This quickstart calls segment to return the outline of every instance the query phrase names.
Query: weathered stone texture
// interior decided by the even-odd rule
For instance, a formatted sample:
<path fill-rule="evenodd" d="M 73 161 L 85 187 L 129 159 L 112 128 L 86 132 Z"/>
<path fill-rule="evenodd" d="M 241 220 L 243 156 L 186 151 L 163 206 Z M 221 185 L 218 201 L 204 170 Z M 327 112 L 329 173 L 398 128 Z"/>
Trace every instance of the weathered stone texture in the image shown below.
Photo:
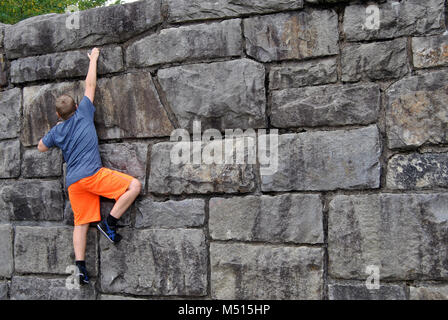
<path fill-rule="evenodd" d="M 11 300 L 96 300 L 96 290 L 93 281 L 88 285 L 81 286 L 79 289 L 68 289 L 66 286 L 66 278 L 41 278 L 34 276 L 14 276 L 11 282 L 10 295 Z"/>
<path fill-rule="evenodd" d="M 14 252 L 15 270 L 19 273 L 34 273 L 67 274 L 67 267 L 74 264 L 74 256 L 72 238 L 73 228 L 69 227 L 38 227 L 16 226 L 15 231 Z M 97 273 L 97 248 L 96 244 L 97 238 L 97 232 L 92 229 L 88 232 L 87 242 L 88 244 L 86 251 L 86 264 L 90 275 L 94 277 Z"/>
<path fill-rule="evenodd" d="M 36 147 L 32 149 L 28 149 L 24 151 L 22 162 L 22 176 L 26 178 L 43 177 L 50 177 L 61 176 L 62 172 L 62 167 L 63 157 L 60 149 L 54 148 L 50 149 L 50 151 L 43 153 L 39 152 Z"/>
<path fill-rule="evenodd" d="M 274 127 L 283 128 L 306 126 L 333 126 L 355 124 L 369 124 L 377 121 L 380 104 L 380 89 L 378 85 L 370 84 L 361 84 L 359 85 L 335 85 L 289 89 L 274 91 L 272 95 L 272 104 L 270 117 L 271 123 Z"/>
<path fill-rule="evenodd" d="M 13 242 L 13 230 L 12 225 L 8 224 L 0 224 L 0 277 L 5 277 L 9 278 L 12 274 L 14 269 L 13 254 L 13 250 L 12 246 Z M 0 299 L 2 298 L 1 289 L 0 290 Z"/>
<path fill-rule="evenodd" d="M 422 154 L 414 153 L 413 154 L 401 155 L 396 155 L 391 158 L 388 163 L 387 178 L 387 187 L 394 189 L 412 189 L 427 188 L 448 187 L 448 153 L 426 153 Z"/>
<path fill-rule="evenodd" d="M 337 278 L 366 280 L 366 267 L 373 264 L 379 268 L 381 279 L 407 280 L 448 279 L 448 251 L 443 249 L 447 240 L 448 198 L 446 194 L 374 194 L 376 195 L 336 196 L 330 203 L 328 230 L 329 276 Z"/>
<path fill-rule="evenodd" d="M 406 289 L 404 285 L 386 284 L 380 284 L 380 289 L 368 289 L 365 283 L 349 283 L 340 282 L 328 285 L 328 294 L 330 300 L 406 300 Z"/>
<path fill-rule="evenodd" d="M 331 10 L 314 10 L 312 11 L 303 11 L 296 13 L 285 13 L 244 19 L 244 27 L 247 53 L 258 60 L 264 62 L 293 59 L 300 59 L 338 54 L 338 18 L 336 13 Z"/>
<path fill-rule="evenodd" d="M 362 80 L 382 80 L 400 78 L 407 74 L 409 70 L 407 55 L 407 40 L 404 38 L 384 42 L 360 44 L 348 44 L 343 48 L 341 53 L 342 75 L 342 81 L 352 82 Z"/>
<path fill-rule="evenodd" d="M 194 120 L 201 121 L 202 129 L 213 128 L 220 130 L 235 128 L 255 128 L 266 127 L 265 113 L 266 103 L 266 97 L 264 84 L 265 80 L 265 71 L 263 65 L 247 59 L 242 59 L 233 61 L 191 65 L 159 70 L 158 79 L 166 95 L 168 101 L 182 128 L 191 129 Z"/>
<path fill-rule="evenodd" d="M 309 132 L 305 133 L 280 135 L 278 145 L 278 170 L 273 174 L 261 174 L 262 191 L 318 190 L 353 189 L 379 188 L 380 171 L 379 158 L 381 151 L 378 128 L 374 125 L 365 128 L 344 131 L 340 130 L 332 131 Z"/>
<path fill-rule="evenodd" d="M 226 240 L 259 241 L 265 241 L 275 243 L 323 243 L 322 201 L 319 195 L 307 195 L 289 194 L 276 196 L 255 196 L 224 198 L 214 198 L 210 199 L 209 218 L 209 227 L 211 239 Z"/>
<path fill-rule="evenodd" d="M 271 67 L 269 75 L 269 88 L 272 90 L 278 90 L 292 88 L 296 88 L 305 86 L 332 83 L 337 82 L 337 63 L 335 58 L 326 58 L 321 60 L 306 61 L 289 64 L 284 66 L 285 65 Z"/>
<path fill-rule="evenodd" d="M 136 230 L 122 229 L 123 240 L 116 247 L 102 236 L 100 241 L 101 253 L 101 287 L 105 293 L 126 293 L 138 295 L 179 295 L 202 296 L 207 293 L 207 251 L 203 230 L 181 229 L 158 229 Z"/>
<path fill-rule="evenodd" d="M 448 285 L 444 285 L 428 284 L 429 285 L 410 286 L 410 300 L 448 300 Z"/>
<path fill-rule="evenodd" d="M 413 63 L 416 68 L 427 68 L 441 66 L 448 66 L 448 35 L 436 35 L 438 36 L 424 37 L 414 37 L 412 41 Z"/>
<path fill-rule="evenodd" d="M 5 139 L 14 138 L 18 137 L 20 132 L 21 126 L 21 122 L 20 117 L 22 105 L 22 93 L 20 89 L 16 88 L 10 90 L 0 91 L 0 120 L 1 126 L 0 135 L 0 139 Z"/>
<path fill-rule="evenodd" d="M 380 14 L 380 24 L 378 29 L 370 27 L 372 25 L 371 20 L 374 16 L 371 11 L 367 12 L 366 9 L 369 4 L 355 4 L 347 6 L 344 13 L 344 24 L 343 29 L 347 40 L 354 41 L 376 39 L 389 39 L 403 36 L 442 33 L 445 27 L 444 20 L 444 0 L 409 0 L 401 1 L 389 0 L 378 5 Z"/>
<path fill-rule="evenodd" d="M 168 7 L 169 11 L 169 15 L 168 20 L 174 22 L 188 21 L 192 20 L 209 19 L 228 17 L 235 17 L 247 14 L 267 13 L 284 10 L 299 9 L 303 7 L 303 0 L 217 0 L 164 0 Z"/>
<path fill-rule="evenodd" d="M 20 142 L 17 140 L 10 140 L 8 141 L 0 141 L 0 178 L 17 178 L 20 174 Z"/>
<path fill-rule="evenodd" d="M 8 300 L 8 282 L 3 281 L 1 282 L 0 283 L 0 301 L 4 300 Z"/>
<path fill-rule="evenodd" d="M 59 181 L 21 180 L 23 181 L 9 181 L 0 185 L 0 220 L 7 221 L 13 220 L 24 221 L 58 221 L 62 219 L 63 207 L 62 189 Z"/>
<path fill-rule="evenodd" d="M 136 217 L 135 228 L 179 228 L 198 227 L 204 225 L 205 215 L 205 201 L 201 199 L 190 199 L 179 201 L 174 201 L 156 202 L 149 198 L 145 198 L 138 201 L 136 205 Z"/>
<path fill-rule="evenodd" d="M 236 299 L 240 300 L 247 299 L 292 299 L 322 299 L 323 279 L 323 252 L 322 248 L 298 247 L 282 247 L 262 245 L 240 244 L 221 244 L 212 242 L 210 246 L 211 274 L 211 293 L 213 299 Z"/>
<path fill-rule="evenodd" d="M 144 38 L 131 45 L 127 50 L 127 65 L 141 67 L 174 62 L 180 62 L 186 60 L 226 57 L 229 56 L 240 56 L 242 52 L 241 19 L 235 19 L 209 24 L 203 24 L 188 26 L 183 26 L 176 28 L 163 29 L 158 33 Z"/>
<path fill-rule="evenodd" d="M 387 97 L 387 102 L 386 113 L 388 142 L 390 148 L 411 147 L 417 147 L 426 144 L 448 143 L 448 136 L 446 128 L 448 124 L 448 106 L 446 102 L 448 98 L 447 88 L 448 74 L 445 70 L 421 75 L 408 77 L 396 82 L 386 91 Z"/>
<path fill-rule="evenodd" d="M 9 70 L 10 68 L 9 63 L 6 59 L 6 56 L 2 53 L 0 53 L 0 87 L 4 87 L 8 85 L 9 81 Z"/>
<path fill-rule="evenodd" d="M 61 53 L 56 53 L 19 59 L 12 61 L 11 66 L 11 81 L 14 83 L 21 83 L 39 80 L 48 79 L 71 78 L 69 77 L 85 76 L 88 70 L 90 61 L 87 54 L 91 50 L 80 50 L 78 51 L 72 51 Z M 104 74 L 118 72 L 123 70 L 123 60 L 121 47 L 117 46 L 100 48 L 100 57 L 98 61 L 98 74 Z"/>
<path fill-rule="evenodd" d="M 59 52 L 85 47 L 98 46 L 105 44 L 124 41 L 153 27 L 161 22 L 160 1 L 141 1 L 118 6 L 106 6 L 79 12 L 79 29 L 66 28 L 67 21 L 71 22 L 68 14 L 50 14 L 29 18 L 6 28 L 4 43 L 8 58 L 14 58 L 46 53 Z"/>

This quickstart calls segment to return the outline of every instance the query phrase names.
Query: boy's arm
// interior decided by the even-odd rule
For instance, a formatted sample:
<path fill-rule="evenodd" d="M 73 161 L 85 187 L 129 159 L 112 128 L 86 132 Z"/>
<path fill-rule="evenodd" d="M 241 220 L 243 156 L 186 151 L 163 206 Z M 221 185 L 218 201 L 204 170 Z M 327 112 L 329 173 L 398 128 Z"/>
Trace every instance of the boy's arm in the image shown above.
<path fill-rule="evenodd" d="M 46 152 L 50 149 L 46 147 L 42 140 L 43 140 L 42 138 L 39 142 L 38 147 L 38 151 L 42 152 Z"/>
<path fill-rule="evenodd" d="M 99 55 L 99 50 L 98 48 L 94 48 L 90 54 L 88 52 L 88 56 L 90 60 L 89 68 L 86 80 L 85 89 L 85 96 L 87 96 L 93 104 L 95 94 L 97 78 L 97 63 Z"/>

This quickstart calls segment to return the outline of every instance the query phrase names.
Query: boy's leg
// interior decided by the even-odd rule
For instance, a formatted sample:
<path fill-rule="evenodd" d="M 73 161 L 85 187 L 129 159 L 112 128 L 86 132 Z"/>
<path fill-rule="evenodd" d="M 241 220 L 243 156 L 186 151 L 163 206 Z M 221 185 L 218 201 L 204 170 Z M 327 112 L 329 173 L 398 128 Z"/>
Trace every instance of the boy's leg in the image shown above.
<path fill-rule="evenodd" d="M 128 188 L 125 193 L 120 196 L 116 202 L 110 213 L 111 216 L 118 220 L 125 212 L 135 200 L 140 193 L 141 189 L 141 185 L 140 181 L 134 178 L 131 182 Z"/>
<path fill-rule="evenodd" d="M 85 261 L 85 256 L 87 237 L 88 227 L 89 229 L 89 224 L 85 224 L 81 225 L 78 225 L 74 227 L 73 236 L 73 244 L 75 253 L 75 257 L 76 261 Z"/>

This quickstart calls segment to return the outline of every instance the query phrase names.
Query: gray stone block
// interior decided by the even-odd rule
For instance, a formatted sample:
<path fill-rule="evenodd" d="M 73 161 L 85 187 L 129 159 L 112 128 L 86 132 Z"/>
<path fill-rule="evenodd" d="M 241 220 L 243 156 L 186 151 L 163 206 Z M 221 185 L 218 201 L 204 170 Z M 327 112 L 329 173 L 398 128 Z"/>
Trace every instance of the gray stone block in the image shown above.
<path fill-rule="evenodd" d="M 24 152 L 22 162 L 22 176 L 26 178 L 43 177 L 50 177 L 61 176 L 62 172 L 62 165 L 63 159 L 62 152 L 57 148 L 51 148 L 48 152 L 42 153 L 37 150 L 37 147 L 32 149 L 26 149 Z"/>
<path fill-rule="evenodd" d="M 0 283 L 0 301 L 3 300 L 8 300 L 8 292 L 9 288 L 8 283 L 9 282 L 3 281 L 1 282 Z"/>
<path fill-rule="evenodd" d="M 236 299 L 240 300 L 251 299 L 294 300 L 299 299 L 307 300 L 322 299 L 323 289 L 323 252 L 322 248 L 298 247 L 285 247 L 245 244 L 228 244 L 212 242 L 210 246 L 211 274 L 211 293 L 213 299 Z"/>
<path fill-rule="evenodd" d="M 329 206 L 328 233 L 329 273 L 330 277 L 337 278 L 366 280 L 369 275 L 366 271 L 367 266 L 373 265 L 379 267 L 380 280 L 439 280 L 448 278 L 448 253 L 444 249 L 446 241 L 446 235 L 448 196 L 444 194 L 374 194 L 353 196 L 339 195 L 334 197 Z"/>
<path fill-rule="evenodd" d="M 13 230 L 12 225 L 8 224 L 0 224 L 0 244 L 1 242 L 0 251 L 0 277 L 10 278 L 14 270 L 13 251 L 12 244 L 13 246 Z M 2 297 L 6 297 L 6 294 L 3 295 L 2 292 L 4 288 L 2 290 L 2 284 L 7 284 L 3 282 L 0 282 L 0 301 Z M 7 287 L 6 292 L 7 294 Z"/>
<path fill-rule="evenodd" d="M 439 285 L 437 284 L 420 284 L 417 286 L 410 286 L 410 300 L 448 300 L 448 285 L 444 284 Z"/>
<path fill-rule="evenodd" d="M 336 13 L 332 10 L 314 10 L 289 13 L 283 13 L 272 15 L 253 17 L 244 19 L 244 35 L 246 39 L 246 46 L 247 54 L 262 62 L 266 62 L 293 59 L 300 59 L 338 54 L 338 18 Z"/>
<path fill-rule="evenodd" d="M 334 85 L 280 90 L 272 92 L 272 103 L 270 119 L 273 126 L 278 128 L 323 126 L 334 126 L 354 124 L 369 124 L 377 121 L 381 99 L 379 86 L 375 84 L 357 84 L 355 85 Z"/>
<path fill-rule="evenodd" d="M 204 296 L 207 292 L 207 249 L 205 243 L 205 236 L 202 230 L 194 229 L 156 229 L 138 230 L 122 229 L 123 240 L 116 246 L 102 236 L 100 241 L 101 253 L 101 286 L 104 293 L 126 293 L 138 295 L 161 295 Z"/>
<path fill-rule="evenodd" d="M 209 228 L 212 239 L 222 240 L 265 241 L 273 243 L 307 243 L 314 244 L 323 242 L 322 201 L 319 195 L 310 195 L 288 194 L 276 196 L 255 196 L 224 198 L 214 198 L 210 199 L 209 218 Z"/>
<path fill-rule="evenodd" d="M 412 38 L 412 42 L 413 64 L 416 68 L 427 68 L 441 66 L 448 66 L 448 35 L 435 35 L 437 36 L 423 37 L 416 37 Z"/>
<path fill-rule="evenodd" d="M 0 178 L 15 178 L 19 177 L 20 173 L 20 159 L 21 151 L 20 144 L 19 140 L 10 140 L 6 141 L 0 141 Z"/>
<path fill-rule="evenodd" d="M 16 88 L 14 89 L 6 90 L 0 92 L 0 122 L 2 125 L 2 129 L 0 132 L 0 139 L 5 139 L 14 138 L 18 137 L 21 129 L 21 120 L 20 118 L 22 106 L 22 93 L 20 88 Z"/>
<path fill-rule="evenodd" d="M 379 289 L 368 289 L 365 283 L 358 283 L 342 282 L 338 281 L 338 282 L 328 285 L 328 291 L 329 299 L 332 300 L 406 300 L 406 289 L 405 285 L 387 284 L 380 284 Z"/>

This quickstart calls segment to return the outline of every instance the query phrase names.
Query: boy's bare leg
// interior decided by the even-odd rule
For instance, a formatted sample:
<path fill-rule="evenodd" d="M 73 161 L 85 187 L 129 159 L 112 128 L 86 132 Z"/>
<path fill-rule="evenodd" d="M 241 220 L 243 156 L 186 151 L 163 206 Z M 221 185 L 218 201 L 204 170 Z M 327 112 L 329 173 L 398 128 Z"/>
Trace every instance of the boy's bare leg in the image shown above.
<path fill-rule="evenodd" d="M 87 238 L 87 234 L 89 226 L 89 224 L 85 224 L 83 225 L 76 226 L 74 227 L 73 236 L 73 243 L 75 254 L 75 259 L 78 261 L 84 261 L 85 259 L 85 255 Z"/>
<path fill-rule="evenodd" d="M 110 213 L 110 215 L 117 219 L 119 219 L 135 200 L 140 193 L 142 185 L 141 184 L 139 180 L 135 179 L 133 179 L 128 189 L 116 202 Z"/>

